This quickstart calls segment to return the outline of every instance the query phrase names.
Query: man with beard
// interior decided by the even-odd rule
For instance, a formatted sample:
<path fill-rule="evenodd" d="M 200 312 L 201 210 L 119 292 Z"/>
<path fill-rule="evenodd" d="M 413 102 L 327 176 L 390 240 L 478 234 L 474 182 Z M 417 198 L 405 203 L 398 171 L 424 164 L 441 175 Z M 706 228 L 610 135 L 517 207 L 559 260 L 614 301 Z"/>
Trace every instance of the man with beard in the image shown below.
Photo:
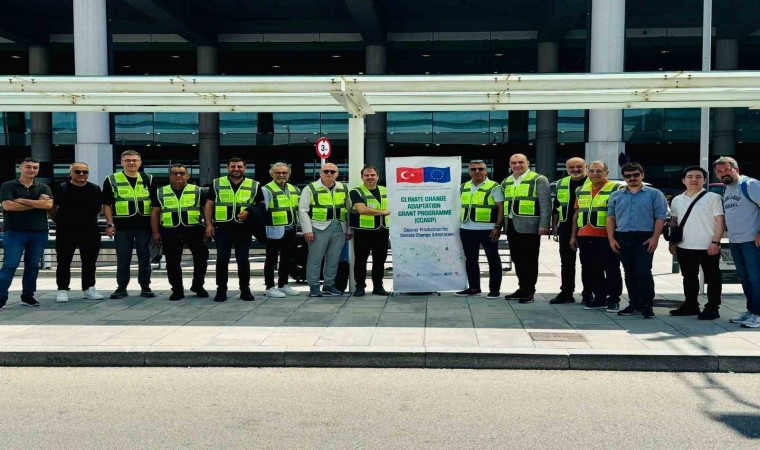
<path fill-rule="evenodd" d="M 277 162 L 270 169 L 271 182 L 262 187 L 266 208 L 266 258 L 264 268 L 265 288 L 265 295 L 272 298 L 283 298 L 287 296 L 298 296 L 299 292 L 292 288 L 288 284 L 289 269 L 296 250 L 296 228 L 298 221 L 298 205 L 300 194 L 300 190 L 288 182 L 291 174 L 291 168 L 285 163 Z M 275 286 L 274 273 L 274 266 L 278 266 L 278 282 Z M 279 264 L 276 263 L 279 255 Z"/>
<path fill-rule="evenodd" d="M 246 222 L 254 205 L 263 203 L 263 196 L 259 190 L 259 182 L 245 177 L 246 163 L 242 158 L 234 157 L 229 159 L 227 166 L 228 175 L 214 180 L 212 186 L 209 190 L 204 212 L 206 223 L 206 238 L 215 240 L 217 249 L 216 276 L 217 292 L 214 299 L 215 303 L 227 301 L 228 279 L 228 267 L 233 246 L 237 265 L 241 300 L 246 301 L 256 300 L 250 289 L 250 269 L 249 254 L 252 242 L 251 230 Z"/>

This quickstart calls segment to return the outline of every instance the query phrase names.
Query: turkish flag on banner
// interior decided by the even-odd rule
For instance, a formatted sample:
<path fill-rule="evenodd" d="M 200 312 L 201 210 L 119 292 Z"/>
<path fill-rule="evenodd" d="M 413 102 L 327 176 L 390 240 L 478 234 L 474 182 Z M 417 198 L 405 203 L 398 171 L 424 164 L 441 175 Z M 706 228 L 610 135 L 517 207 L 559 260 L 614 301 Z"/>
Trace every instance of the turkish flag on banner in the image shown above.
<path fill-rule="evenodd" d="M 424 183 L 424 168 L 397 167 L 396 172 L 396 181 L 400 183 Z"/>

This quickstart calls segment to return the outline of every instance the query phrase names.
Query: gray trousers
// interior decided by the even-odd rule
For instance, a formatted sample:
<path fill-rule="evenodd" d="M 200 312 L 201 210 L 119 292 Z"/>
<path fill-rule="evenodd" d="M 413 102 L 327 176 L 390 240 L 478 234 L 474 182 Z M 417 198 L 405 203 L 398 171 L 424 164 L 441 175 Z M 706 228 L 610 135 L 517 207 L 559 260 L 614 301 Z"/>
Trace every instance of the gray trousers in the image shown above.
<path fill-rule="evenodd" d="M 117 265 L 117 283 L 119 288 L 127 289 L 130 279 L 130 270 L 133 247 L 136 251 L 138 260 L 138 281 L 142 289 L 146 289 L 150 287 L 150 276 L 151 272 L 150 257 L 151 233 L 150 229 L 124 230 L 118 228 L 114 237 Z"/>
<path fill-rule="evenodd" d="M 325 287 L 334 286 L 341 251 L 345 243 L 345 234 L 339 221 L 333 220 L 325 230 L 313 229 L 314 235 L 314 241 L 309 244 L 309 250 L 306 271 L 306 278 L 310 287 L 318 287 L 320 279 L 320 269 L 324 258 L 324 267 L 323 271 Z"/>

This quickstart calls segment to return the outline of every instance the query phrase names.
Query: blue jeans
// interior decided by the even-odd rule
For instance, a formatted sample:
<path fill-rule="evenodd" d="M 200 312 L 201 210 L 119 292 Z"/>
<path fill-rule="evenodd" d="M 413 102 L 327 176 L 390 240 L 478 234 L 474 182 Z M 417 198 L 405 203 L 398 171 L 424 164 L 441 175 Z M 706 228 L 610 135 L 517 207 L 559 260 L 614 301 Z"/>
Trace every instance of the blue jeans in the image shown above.
<path fill-rule="evenodd" d="M 735 264 L 736 270 L 741 281 L 744 293 L 747 299 L 747 310 L 753 314 L 760 315 L 760 247 L 755 246 L 754 241 L 742 243 L 729 243 L 729 247 Z"/>
<path fill-rule="evenodd" d="M 652 270 L 653 254 L 648 252 L 647 247 L 643 243 L 651 237 L 652 232 L 615 232 L 615 238 L 620 246 L 619 256 L 624 269 L 625 281 L 629 296 L 629 305 L 634 308 L 639 309 L 646 307 L 653 307 L 653 302 L 655 295 L 655 288 Z"/>
<path fill-rule="evenodd" d="M 2 268 L 0 270 L 0 298 L 8 299 L 8 291 L 23 254 L 24 258 L 24 271 L 22 279 L 22 296 L 33 296 L 36 290 L 36 284 L 39 271 L 39 265 L 44 252 L 45 245 L 48 240 L 48 231 L 5 231 L 4 236 L 4 251 Z"/>

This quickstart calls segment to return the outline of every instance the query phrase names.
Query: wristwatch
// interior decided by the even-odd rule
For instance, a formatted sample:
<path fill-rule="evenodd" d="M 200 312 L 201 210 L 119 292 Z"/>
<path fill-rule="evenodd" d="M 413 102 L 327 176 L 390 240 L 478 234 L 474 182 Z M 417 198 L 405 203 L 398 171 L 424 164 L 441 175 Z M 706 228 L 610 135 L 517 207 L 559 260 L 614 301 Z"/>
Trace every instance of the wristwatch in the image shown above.
<path fill-rule="evenodd" d="M 711 243 L 716 245 L 720 245 L 720 242 L 714 241 L 711 242 Z"/>
<path fill-rule="evenodd" d="M 106 228 L 109 228 L 114 227 L 114 224 L 112 223 L 107 223 L 106 226 Z"/>

